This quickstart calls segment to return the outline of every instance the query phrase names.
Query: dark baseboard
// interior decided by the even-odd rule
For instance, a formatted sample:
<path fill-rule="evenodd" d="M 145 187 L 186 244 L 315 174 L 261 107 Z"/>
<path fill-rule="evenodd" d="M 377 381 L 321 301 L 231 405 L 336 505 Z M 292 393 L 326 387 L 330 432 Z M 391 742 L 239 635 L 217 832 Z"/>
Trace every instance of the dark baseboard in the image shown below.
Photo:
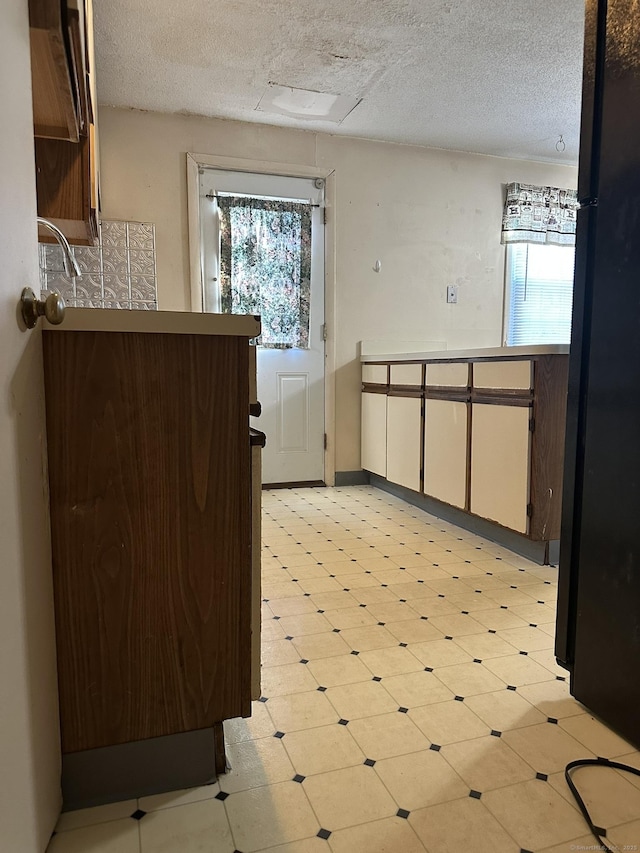
<path fill-rule="evenodd" d="M 143 796 L 210 784 L 216 780 L 214 745 L 214 729 L 200 730 L 62 755 L 62 777 L 63 811 L 75 810 Z"/>
<path fill-rule="evenodd" d="M 335 476 L 335 486 L 345 486 L 368 485 L 370 481 L 368 472 L 361 470 L 356 470 L 354 471 L 336 471 Z"/>
<path fill-rule="evenodd" d="M 488 539 L 528 559 L 541 565 L 552 563 L 557 565 L 559 550 L 559 539 L 548 542 L 533 541 L 518 533 L 503 527 L 489 520 L 471 514 L 431 497 L 423 495 L 401 486 L 391 483 L 383 477 L 370 473 L 369 480 L 371 485 L 396 496 L 419 508 L 448 522 L 453 523 L 478 535 Z"/>
<path fill-rule="evenodd" d="M 299 481 L 276 483 L 262 483 L 262 490 L 286 489 L 299 488 L 312 488 L 325 487 L 326 483 L 322 480 L 315 481 Z"/>

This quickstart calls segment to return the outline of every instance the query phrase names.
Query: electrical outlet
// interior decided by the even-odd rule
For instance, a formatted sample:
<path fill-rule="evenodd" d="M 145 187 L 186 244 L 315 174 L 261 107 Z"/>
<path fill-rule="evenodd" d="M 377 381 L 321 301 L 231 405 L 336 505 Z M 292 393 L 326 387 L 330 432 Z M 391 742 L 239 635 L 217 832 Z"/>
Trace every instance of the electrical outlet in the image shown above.
<path fill-rule="evenodd" d="M 457 286 L 455 285 L 448 285 L 447 288 L 447 303 L 453 304 L 457 303 L 458 299 Z"/>

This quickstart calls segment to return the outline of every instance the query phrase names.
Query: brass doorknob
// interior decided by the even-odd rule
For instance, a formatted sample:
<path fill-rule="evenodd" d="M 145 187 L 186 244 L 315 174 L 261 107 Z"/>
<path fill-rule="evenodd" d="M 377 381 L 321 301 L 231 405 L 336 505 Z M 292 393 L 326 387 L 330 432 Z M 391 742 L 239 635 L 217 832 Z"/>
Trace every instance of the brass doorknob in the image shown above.
<path fill-rule="evenodd" d="M 54 325 L 58 325 L 63 322 L 65 313 L 65 303 L 63 298 L 59 293 L 54 291 L 47 296 L 46 300 L 39 300 L 36 296 L 32 288 L 27 287 L 23 289 L 21 296 L 21 313 L 27 328 L 34 328 L 37 322 L 39 316 L 45 316 L 48 322 Z"/>
<path fill-rule="evenodd" d="M 44 315 L 49 323 L 53 325 L 60 325 L 64 319 L 65 313 L 65 302 L 62 296 L 56 290 L 48 295 L 45 301 L 44 308 Z"/>

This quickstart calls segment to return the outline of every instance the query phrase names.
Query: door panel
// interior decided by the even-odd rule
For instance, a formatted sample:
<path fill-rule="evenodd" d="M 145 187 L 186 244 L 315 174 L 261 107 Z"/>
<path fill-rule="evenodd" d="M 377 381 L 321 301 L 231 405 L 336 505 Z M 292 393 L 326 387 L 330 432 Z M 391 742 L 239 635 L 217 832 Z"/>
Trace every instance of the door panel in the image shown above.
<path fill-rule="evenodd" d="M 309 408 L 309 389 L 308 374 L 291 374 L 277 373 L 277 407 L 278 419 L 277 430 L 278 444 L 275 451 L 279 453 L 296 452 L 307 452 L 309 445 L 308 412 Z"/>
<path fill-rule="evenodd" d="M 415 491 L 420 491 L 420 473 L 422 452 L 421 443 L 421 398 L 387 397 L 387 480 Z"/>
<path fill-rule="evenodd" d="M 464 508 L 466 500 L 467 460 L 467 403 L 427 399 L 425 405 L 425 447 L 424 470 L 424 493 L 457 507 Z"/>
<path fill-rule="evenodd" d="M 262 413 L 259 419 L 252 419 L 252 425 L 266 434 L 269 452 L 263 451 L 262 468 L 262 483 L 310 482 L 323 479 L 324 463 L 324 397 L 323 378 L 315 376 L 307 369 L 310 356 L 307 350 L 277 350 L 258 348 L 258 395 L 262 405 Z"/>
<path fill-rule="evenodd" d="M 529 502 L 529 452 L 530 436 L 529 425 L 530 413 L 527 407 L 473 404 L 472 409 L 471 492 L 470 511 L 519 532 L 526 532 L 528 527 L 527 506 Z"/>
<path fill-rule="evenodd" d="M 363 393 L 362 398 L 362 430 L 361 465 L 364 470 L 386 477 L 387 470 L 386 465 L 387 441 L 387 396 L 383 394 Z"/>

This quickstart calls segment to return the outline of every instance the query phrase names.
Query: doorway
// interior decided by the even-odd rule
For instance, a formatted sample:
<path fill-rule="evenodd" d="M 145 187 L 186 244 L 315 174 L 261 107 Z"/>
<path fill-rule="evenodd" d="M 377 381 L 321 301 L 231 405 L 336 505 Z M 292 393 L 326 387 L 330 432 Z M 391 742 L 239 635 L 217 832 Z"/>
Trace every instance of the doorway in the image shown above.
<path fill-rule="evenodd" d="M 258 397 L 262 407 L 261 417 L 253 425 L 266 433 L 268 442 L 263 454 L 263 484 L 324 483 L 325 418 L 324 269 L 324 179 L 290 177 L 202 168 L 199 177 L 200 234 L 204 311 L 262 314 L 264 330 L 257 342 Z"/>

